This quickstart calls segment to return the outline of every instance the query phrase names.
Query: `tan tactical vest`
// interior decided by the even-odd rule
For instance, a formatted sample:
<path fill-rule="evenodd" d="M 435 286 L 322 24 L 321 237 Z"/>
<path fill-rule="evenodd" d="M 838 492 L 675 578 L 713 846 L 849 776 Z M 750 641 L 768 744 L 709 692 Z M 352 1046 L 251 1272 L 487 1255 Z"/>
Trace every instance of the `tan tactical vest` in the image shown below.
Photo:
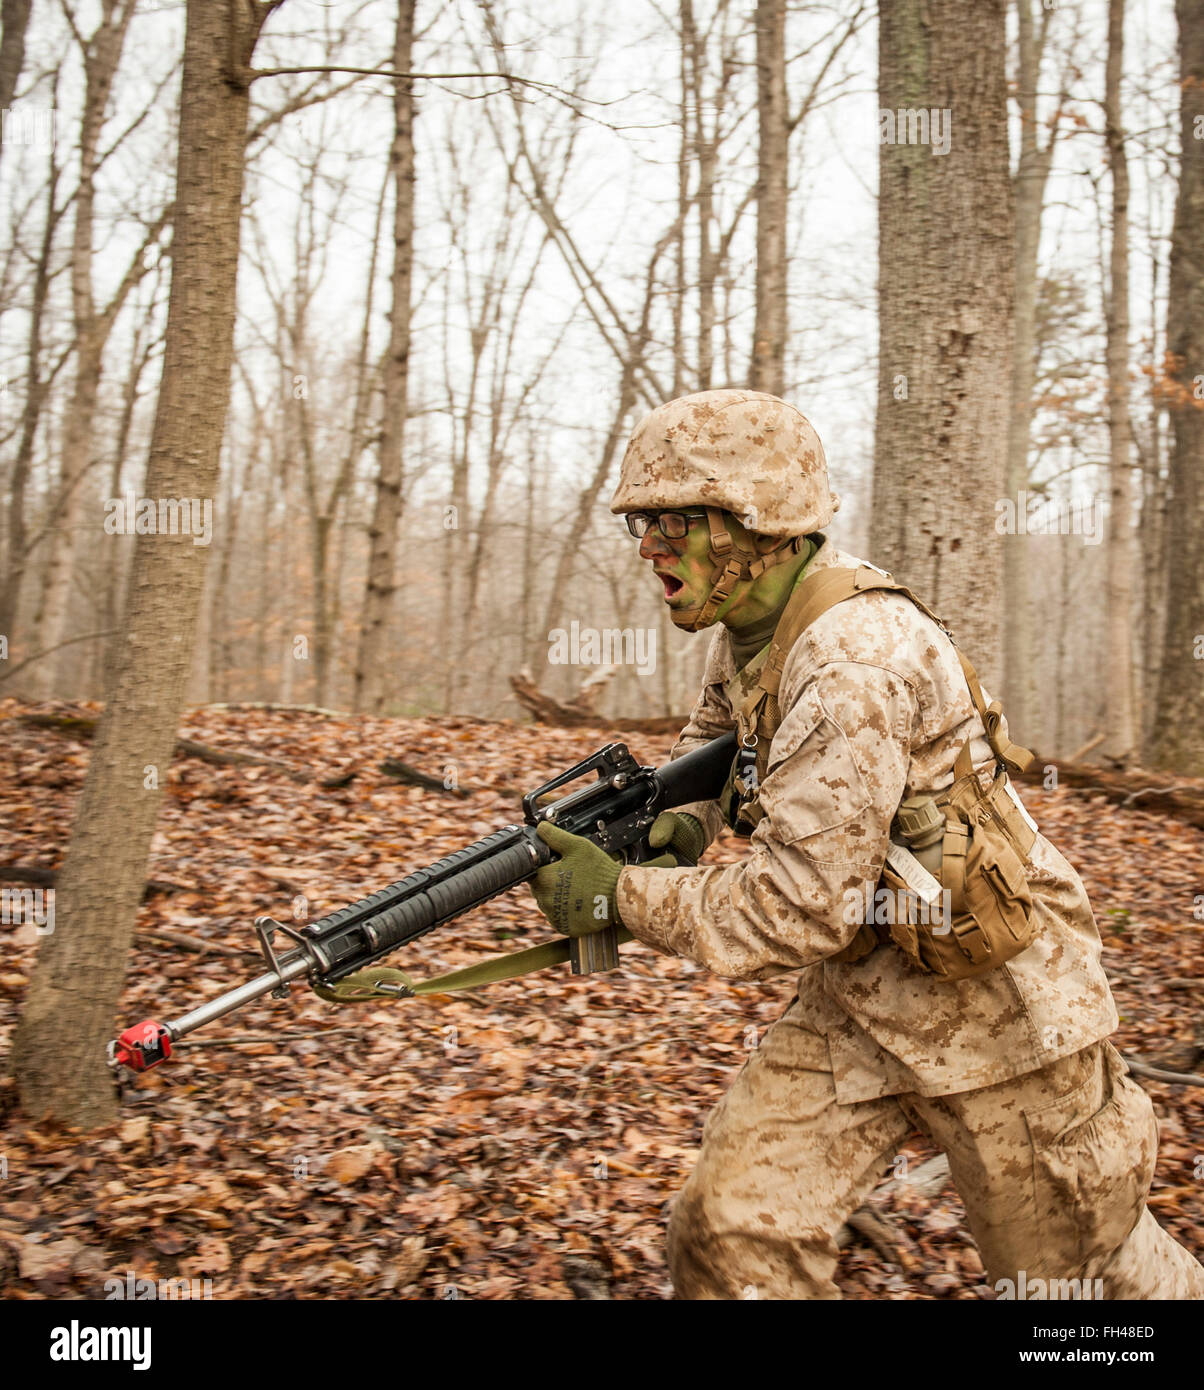
<path fill-rule="evenodd" d="M 892 821 L 890 848 L 874 902 L 866 904 L 866 919 L 851 944 L 832 959 L 852 963 L 888 941 L 898 945 L 917 968 L 952 980 L 982 975 L 1031 945 L 1036 928 L 1024 865 L 1035 841 L 1037 831 L 1009 784 L 1008 771 L 1026 771 L 1034 755 L 1007 739 L 1001 726 L 1002 708 L 997 700 L 987 707 L 974 668 L 961 651 L 957 654 L 996 761 L 996 775 L 985 794 L 972 767 L 969 738 L 956 756 L 953 786 L 940 794 L 905 798 Z M 865 566 L 825 568 L 803 577 L 792 594 L 769 646 L 742 670 L 728 688 L 741 742 L 722 809 L 737 832 L 750 835 L 764 814 L 757 793 L 766 776 L 771 741 L 782 721 L 777 696 L 787 656 L 802 633 L 832 606 L 861 592 L 883 589 L 903 594 L 952 639 L 944 623 L 910 591 L 880 570 Z"/>

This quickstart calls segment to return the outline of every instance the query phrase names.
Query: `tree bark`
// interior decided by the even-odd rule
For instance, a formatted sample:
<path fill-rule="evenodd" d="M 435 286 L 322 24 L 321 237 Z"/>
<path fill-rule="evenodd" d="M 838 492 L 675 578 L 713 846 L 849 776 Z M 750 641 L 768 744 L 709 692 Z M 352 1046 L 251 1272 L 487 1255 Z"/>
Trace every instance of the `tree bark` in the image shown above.
<path fill-rule="evenodd" d="M 786 223 L 788 200 L 789 114 L 787 104 L 785 37 L 786 0 L 758 0 L 756 11 L 756 40 L 759 124 L 754 338 L 749 373 L 749 388 L 781 396 L 785 386 L 785 348 L 787 332 L 787 276 Z"/>
<path fill-rule="evenodd" d="M 404 472 L 403 438 L 407 403 L 412 279 L 415 166 L 413 132 L 414 108 L 412 83 L 399 78 L 394 80 L 394 135 L 390 156 L 394 187 L 392 294 L 389 343 L 384 374 L 384 408 L 373 514 L 369 531 L 370 553 L 354 682 L 354 709 L 378 715 L 383 711 L 389 689 L 386 643 L 392 599 L 396 588 L 395 556 Z M 415 0 L 398 0 L 393 59 L 394 72 L 409 72 L 414 34 Z"/>
<path fill-rule="evenodd" d="M 1133 584 L 1135 570 L 1133 512 L 1132 437 L 1129 396 L 1129 236 L 1128 221 L 1129 177 L 1125 150 L 1120 88 L 1124 58 L 1124 0 L 1110 0 L 1105 87 L 1105 126 L 1112 186 L 1111 235 L 1106 357 L 1109 388 L 1109 501 L 1107 582 L 1106 755 L 1119 760 L 1137 756 L 1134 683 Z"/>
<path fill-rule="evenodd" d="M 1039 75 L 1049 11 L 1043 11 L 1039 29 L 1033 23 L 1032 0 L 1018 0 L 1018 102 L 1020 114 L 1020 149 L 1015 180 L 1014 334 L 1011 371 L 1011 409 L 1008 434 L 1006 494 L 1015 501 L 1029 482 L 1029 449 L 1037 364 L 1036 314 L 1038 258 L 1044 197 L 1055 142 L 1052 133 L 1044 148 L 1038 142 L 1037 104 Z M 1006 605 L 1004 615 L 1004 691 L 1010 726 L 1021 740 L 1030 736 L 1036 716 L 1036 661 L 1030 619 L 1030 576 L 1032 557 L 1027 534 L 1012 534 L 1003 539 Z"/>
<path fill-rule="evenodd" d="M 0 110 L 6 111 L 11 108 L 24 62 L 26 36 L 33 0 L 4 0 L 0 9 Z"/>
<path fill-rule="evenodd" d="M 879 252 L 880 360 L 871 528 L 871 556 L 908 584 L 952 626 L 988 686 L 996 686 L 1000 668 L 1003 555 L 994 523 L 1005 480 L 1012 328 L 1013 214 L 1007 143 L 1004 0 L 990 0 L 968 7 L 955 0 L 882 0 L 879 25 L 880 107 L 889 113 L 904 139 L 880 145 Z M 936 153 L 932 114 L 950 123 L 948 153 Z"/>
<path fill-rule="evenodd" d="M 1173 438 L 1170 454 L 1170 500 L 1167 535 L 1170 564 L 1167 586 L 1166 623 L 1152 744 L 1154 766 L 1204 776 L 1204 586 L 1201 582 L 1200 558 L 1204 553 L 1204 141 L 1194 138 L 1204 90 L 1204 0 L 1176 0 L 1180 48 L 1181 168 L 1171 250 L 1167 347 L 1174 365 L 1169 386 Z"/>
<path fill-rule="evenodd" d="M 60 691 L 77 654 L 62 647 L 66 635 L 77 530 L 84 504 L 84 478 L 94 459 L 94 428 L 105 347 L 116 313 L 97 311 L 93 286 L 95 180 L 100 161 L 99 143 L 135 0 L 105 0 L 101 20 L 83 48 L 85 87 L 79 137 L 79 172 L 71 252 L 71 293 L 76 370 L 63 436 L 57 522 L 49 545 L 39 624 L 47 650 L 58 650 L 57 659 L 43 664 L 38 683 L 44 695 Z"/>
<path fill-rule="evenodd" d="M 55 232 L 63 210 L 55 205 L 60 172 L 50 151 L 45 217 L 37 261 L 34 265 L 26 359 L 26 391 L 22 411 L 19 441 L 8 484 L 3 572 L 0 578 L 0 635 L 7 637 L 10 660 L 19 649 L 18 630 L 21 592 L 29 560 L 30 542 L 27 535 L 25 500 L 33 459 L 35 442 L 48 385 L 42 374 L 42 340 Z"/>
<path fill-rule="evenodd" d="M 57 929 L 42 942 L 24 1010 L 14 1036 L 12 1062 L 23 1106 L 30 1115 L 86 1127 L 113 1121 L 117 1102 L 103 1051 L 120 996 L 161 795 L 169 767 L 191 662 L 209 547 L 194 545 L 189 535 L 137 536 L 126 625 L 57 891 Z M 145 488 L 152 497 L 214 496 L 229 387 L 249 92 L 247 70 L 262 23 L 278 1 L 188 0 L 180 114 L 176 224 L 163 376 L 153 429 Z"/>

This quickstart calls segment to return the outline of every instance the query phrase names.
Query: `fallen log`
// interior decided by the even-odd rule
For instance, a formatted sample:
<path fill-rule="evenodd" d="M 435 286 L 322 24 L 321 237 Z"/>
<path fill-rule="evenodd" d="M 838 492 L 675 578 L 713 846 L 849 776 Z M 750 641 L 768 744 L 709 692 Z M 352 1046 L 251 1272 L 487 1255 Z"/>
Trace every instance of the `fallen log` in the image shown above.
<path fill-rule="evenodd" d="M 59 870 L 39 866 L 16 864 L 0 864 L 0 878 L 9 881 L 29 883 L 39 887 L 52 888 L 56 885 Z M 144 898 L 156 893 L 170 893 L 182 891 L 198 891 L 197 885 L 170 879 L 148 879 L 145 885 L 143 894 Z"/>
<path fill-rule="evenodd" d="M 268 755 L 249 753 L 238 750 L 217 748 L 189 738 L 178 737 L 175 744 L 176 753 L 218 765 L 243 766 L 264 766 L 281 772 L 295 782 L 306 783 L 317 781 L 323 788 L 337 788 L 347 785 L 356 775 L 354 770 L 322 778 L 314 771 Z M 99 723 L 97 717 L 36 713 L 18 715 L 19 722 L 85 738 L 92 738 Z"/>
<path fill-rule="evenodd" d="M 509 682 L 520 705 L 530 713 L 536 722 L 559 727 L 577 727 L 604 722 L 593 707 L 602 685 L 614 676 L 616 667 L 609 667 L 594 673 L 585 679 L 572 701 L 564 702 L 542 692 L 536 684 L 528 668 L 523 668 L 518 674 L 509 676 Z"/>
<path fill-rule="evenodd" d="M 687 716 L 617 717 L 609 718 L 599 714 L 592 707 L 602 681 L 598 675 L 588 678 L 572 701 L 562 702 L 542 692 L 535 684 L 528 669 L 524 668 L 520 673 L 509 677 L 510 684 L 520 705 L 531 715 L 535 722 L 556 727 L 588 727 L 654 735 L 678 734 L 687 722 Z M 606 680 L 615 673 L 613 667 L 604 673 Z"/>
<path fill-rule="evenodd" d="M 466 797 L 474 791 L 483 789 L 472 787 L 448 787 L 444 781 L 425 773 L 400 759 L 386 759 L 378 765 L 380 772 L 394 780 L 423 789 L 460 797 Z"/>
<path fill-rule="evenodd" d="M 1138 768 L 1118 770 L 1092 764 L 1078 764 L 1038 755 L 1028 772 L 1016 778 L 1022 784 L 1044 786 L 1048 777 L 1056 788 L 1069 787 L 1079 791 L 1098 793 L 1111 802 L 1127 809 L 1153 810 L 1182 820 L 1204 830 L 1204 778 L 1190 777 Z"/>

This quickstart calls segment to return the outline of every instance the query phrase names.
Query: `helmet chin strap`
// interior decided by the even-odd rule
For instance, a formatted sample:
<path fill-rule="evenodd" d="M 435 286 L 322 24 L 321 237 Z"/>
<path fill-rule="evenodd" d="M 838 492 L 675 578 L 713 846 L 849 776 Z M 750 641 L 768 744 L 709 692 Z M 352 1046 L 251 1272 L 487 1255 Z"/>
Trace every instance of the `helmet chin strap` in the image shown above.
<path fill-rule="evenodd" d="M 714 566 L 709 594 L 702 604 L 678 610 L 673 615 L 674 624 L 686 631 L 695 632 L 710 625 L 719 609 L 727 602 L 738 583 L 745 579 L 756 579 L 768 569 L 793 557 L 798 552 L 802 537 L 791 538 L 790 543 L 763 555 L 737 546 L 727 526 L 721 509 L 707 507 L 706 512 L 710 534 L 710 558 Z"/>

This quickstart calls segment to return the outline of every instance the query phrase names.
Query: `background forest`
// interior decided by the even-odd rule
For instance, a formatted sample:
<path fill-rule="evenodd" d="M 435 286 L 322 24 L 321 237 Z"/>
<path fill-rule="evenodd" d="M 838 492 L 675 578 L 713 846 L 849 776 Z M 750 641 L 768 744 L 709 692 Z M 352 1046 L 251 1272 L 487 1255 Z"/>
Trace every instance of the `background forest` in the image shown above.
<path fill-rule="evenodd" d="M 518 796 L 615 737 L 661 763 L 696 696 L 707 640 L 678 631 L 610 500 L 627 435 L 646 411 L 681 393 L 741 385 L 787 397 L 817 426 L 841 508 L 829 533 L 839 546 L 890 570 L 943 616 L 1036 760 L 1023 796 L 1087 881 L 1123 1019 L 1117 1043 L 1157 1099 L 1163 1142 L 1151 1208 L 1190 1247 L 1204 1242 L 1198 945 L 1204 886 L 1204 0 L 617 0 L 603 7 L 572 0 L 0 0 L 0 877 L 0 1290 L 9 1297 L 94 1296 L 115 1273 L 216 1280 L 220 1296 L 663 1296 L 663 1207 L 689 1167 L 706 1112 L 789 996 L 789 980 L 735 985 L 636 949 L 608 974 L 539 978 L 347 1019 L 308 994 L 248 1008 L 235 1029 L 183 1041 L 171 1066 L 118 1087 L 104 1057 L 115 1019 L 188 1007 L 256 971 L 246 923 L 261 911 L 307 921 L 515 820 Z M 850 1229 L 840 1287 L 856 1297 L 989 1298 L 944 1162 L 917 1139 Z M 425 974 L 548 937 L 526 889 L 491 901 L 411 952 Z M 725 831 L 707 862 L 738 860 L 747 847 Z"/>
<path fill-rule="evenodd" d="M 540 687 L 567 696 L 589 672 L 549 662 L 552 632 L 570 625 L 657 630 L 654 670 L 617 669 L 596 706 L 609 714 L 679 714 L 690 707 L 705 646 L 675 631 L 607 505 L 626 433 L 644 410 L 687 390 L 746 383 L 787 395 L 817 424 L 843 506 L 832 532 L 838 543 L 925 584 L 912 556 L 959 525 L 988 580 L 979 591 L 961 572 L 925 589 L 1007 701 L 1013 723 L 1037 747 L 1066 754 L 1103 732 L 1113 755 L 1135 754 L 1162 720 L 1158 679 L 1200 691 L 1194 626 L 1178 627 L 1165 664 L 1167 584 L 1200 550 L 1199 496 L 1175 426 L 1204 407 L 1197 362 L 1184 361 L 1186 303 L 1198 292 L 1200 221 L 1184 212 L 1175 231 L 1182 138 L 1199 164 L 1198 95 L 1182 86 L 1171 3 L 1012 5 L 1006 35 L 991 7 L 960 6 L 942 44 L 995 52 L 993 89 L 919 92 L 906 56 L 908 6 L 886 6 L 879 91 L 874 6 L 840 4 L 518 5 L 461 2 L 397 15 L 386 0 L 331 5 L 291 0 L 273 13 L 255 49 L 246 128 L 236 329 L 219 475 L 194 528 L 207 554 L 189 701 L 282 701 L 407 713 L 520 714 L 508 677 L 527 667 Z M 66 1 L 5 6 L 0 319 L 4 677 L 10 694 L 102 697 L 107 634 L 118 631 L 164 356 L 184 6 Z M 966 435 L 944 460 L 925 449 L 926 412 L 949 394 L 938 344 L 926 344 L 914 313 L 949 289 L 945 257 L 955 243 L 970 261 L 958 314 L 980 312 L 999 339 L 973 370 L 985 443 Z M 933 228 L 890 182 L 912 168 L 979 196 L 946 208 Z M 397 56 L 423 79 L 391 83 Z M 881 249 L 876 208 L 880 159 L 885 178 Z"/>

